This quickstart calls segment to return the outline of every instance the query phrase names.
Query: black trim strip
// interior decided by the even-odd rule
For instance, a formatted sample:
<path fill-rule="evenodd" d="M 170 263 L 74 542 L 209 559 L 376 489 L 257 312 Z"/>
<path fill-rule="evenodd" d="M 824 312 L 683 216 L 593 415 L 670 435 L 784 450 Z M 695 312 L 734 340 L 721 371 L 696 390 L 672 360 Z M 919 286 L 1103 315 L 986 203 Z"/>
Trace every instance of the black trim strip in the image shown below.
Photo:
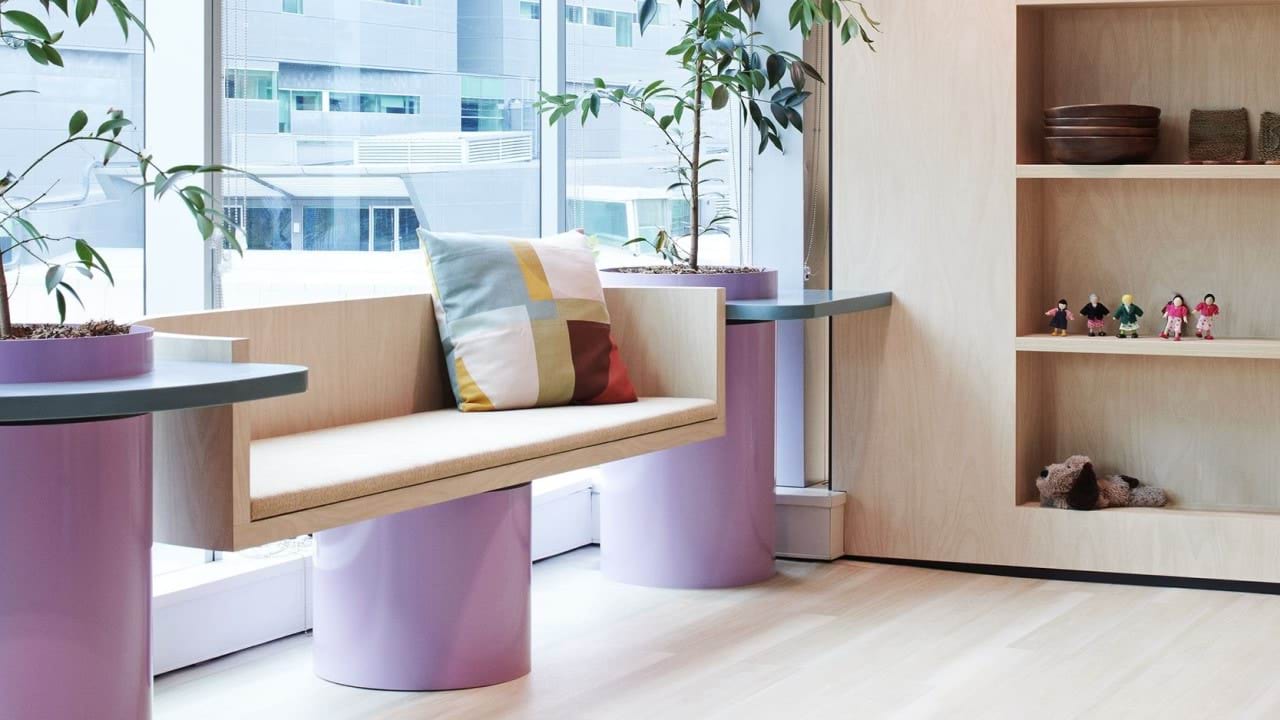
<path fill-rule="evenodd" d="M 1010 566 L 846 555 L 842 559 L 862 562 L 1006 577 L 1139 586 L 1205 590 L 1274 595 L 1280 595 L 1280 583 L 1105 572 Z"/>

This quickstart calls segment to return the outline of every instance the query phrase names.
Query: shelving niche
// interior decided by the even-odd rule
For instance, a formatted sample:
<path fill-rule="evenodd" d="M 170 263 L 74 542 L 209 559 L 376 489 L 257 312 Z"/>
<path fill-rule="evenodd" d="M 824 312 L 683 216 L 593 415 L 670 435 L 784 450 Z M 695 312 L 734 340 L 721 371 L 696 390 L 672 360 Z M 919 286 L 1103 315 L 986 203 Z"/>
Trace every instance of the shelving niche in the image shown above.
<path fill-rule="evenodd" d="M 1016 338 L 1018 392 L 1015 497 L 1020 505 L 1035 504 L 1035 476 L 1043 464 L 1078 451 L 1092 454 L 1104 472 L 1122 471 L 1170 489 L 1176 501 L 1168 516 L 1205 511 L 1280 513 L 1280 181 L 1280 166 L 1184 166 L 1190 109 L 1248 107 L 1255 127 L 1262 110 L 1280 111 L 1280 86 L 1268 70 L 1280 56 L 1280 1 L 1130 0 L 1123 2 L 1018 0 L 1017 138 L 1013 172 L 1017 179 Z M 1045 162 L 1041 112 L 1047 106 L 1092 102 L 1129 102 L 1164 108 L 1160 146 L 1153 165 L 1059 166 Z M 1048 338 L 1045 310 L 1065 296 L 1076 312 L 1093 291 L 1114 309 L 1121 295 L 1130 292 L 1147 312 L 1140 341 L 1084 337 L 1084 321 L 1078 317 L 1070 338 Z M 1225 312 L 1214 334 L 1231 340 L 1168 342 L 1154 339 L 1163 325 L 1159 309 L 1175 290 L 1194 305 L 1205 292 L 1215 292 Z"/>

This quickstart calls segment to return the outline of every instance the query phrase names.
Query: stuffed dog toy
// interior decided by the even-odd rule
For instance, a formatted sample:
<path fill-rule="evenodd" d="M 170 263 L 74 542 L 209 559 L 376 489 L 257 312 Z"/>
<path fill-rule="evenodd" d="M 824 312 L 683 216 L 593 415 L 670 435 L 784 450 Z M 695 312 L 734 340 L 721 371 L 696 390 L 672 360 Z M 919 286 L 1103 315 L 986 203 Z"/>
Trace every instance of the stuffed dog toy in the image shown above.
<path fill-rule="evenodd" d="M 1045 467 L 1036 482 L 1040 494 L 1042 506 L 1062 509 L 1091 510 L 1113 507 L 1161 507 L 1168 503 L 1167 493 L 1163 489 L 1142 485 L 1138 479 L 1124 475 L 1098 476 L 1091 461 L 1087 456 L 1075 455 L 1063 462 Z"/>

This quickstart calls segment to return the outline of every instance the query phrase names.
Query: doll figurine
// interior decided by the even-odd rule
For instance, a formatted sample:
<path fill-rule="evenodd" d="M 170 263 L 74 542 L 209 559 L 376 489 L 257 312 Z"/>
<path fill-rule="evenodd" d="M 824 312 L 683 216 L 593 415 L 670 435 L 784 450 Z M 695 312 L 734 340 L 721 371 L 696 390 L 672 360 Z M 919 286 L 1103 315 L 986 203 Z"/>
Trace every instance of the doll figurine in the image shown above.
<path fill-rule="evenodd" d="M 1127 337 L 1132 338 L 1138 338 L 1139 320 L 1144 314 L 1143 309 L 1133 303 L 1133 297 L 1130 293 L 1122 297 L 1121 304 L 1115 312 L 1113 317 L 1119 324 L 1117 338 L 1123 339 Z"/>
<path fill-rule="evenodd" d="M 1164 308 L 1162 313 L 1167 320 L 1165 329 L 1161 334 L 1162 338 L 1167 339 L 1171 337 L 1176 341 L 1181 341 L 1184 328 L 1191 310 L 1185 305 L 1185 300 L 1181 294 L 1176 294 Z"/>
<path fill-rule="evenodd" d="M 1047 311 L 1045 315 L 1051 318 L 1050 322 L 1051 332 L 1052 336 L 1067 336 L 1068 322 L 1074 320 L 1074 315 L 1069 309 L 1069 302 L 1065 299 L 1061 299 L 1056 306 Z"/>
<path fill-rule="evenodd" d="M 1098 294 L 1090 294 L 1089 303 L 1080 310 L 1080 315 L 1086 318 L 1089 337 L 1106 336 L 1105 327 L 1105 319 L 1111 312 L 1107 307 L 1099 302 Z"/>
<path fill-rule="evenodd" d="M 1212 294 L 1207 294 L 1201 303 L 1196 306 L 1194 312 L 1199 316 L 1196 327 L 1196 336 L 1209 340 L 1214 340 L 1213 331 L 1215 319 L 1220 313 L 1220 309 L 1216 302 L 1216 297 Z"/>

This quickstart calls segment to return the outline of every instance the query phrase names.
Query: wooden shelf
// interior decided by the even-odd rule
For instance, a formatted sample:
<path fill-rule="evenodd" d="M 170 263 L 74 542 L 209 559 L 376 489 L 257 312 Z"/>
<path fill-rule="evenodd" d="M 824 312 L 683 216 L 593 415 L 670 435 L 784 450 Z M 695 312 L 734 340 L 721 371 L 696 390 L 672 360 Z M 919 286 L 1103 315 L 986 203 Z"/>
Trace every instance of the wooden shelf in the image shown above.
<path fill-rule="evenodd" d="M 1163 515 L 1182 518 L 1195 517 L 1205 517 L 1229 515 L 1242 516 L 1275 515 L 1280 514 L 1280 509 L 1275 509 L 1252 507 L 1205 507 L 1171 504 L 1162 508 L 1140 507 L 1111 508 L 1088 512 L 1092 515 L 1121 515 L 1133 513 Z M 1042 507 L 1038 501 L 1020 503 L 1019 508 L 1043 512 L 1062 513 L 1083 512 Z"/>
<path fill-rule="evenodd" d="M 1155 335 L 1145 337 L 1120 339 L 1113 336 L 1091 338 L 1086 335 L 1055 337 L 1048 334 L 1036 334 L 1016 338 L 1015 345 L 1018 352 L 1119 355 L 1143 356 L 1280 360 L 1280 340 L 1256 339 L 1218 339 L 1207 341 L 1192 336 L 1180 342 L 1163 339 Z"/>
<path fill-rule="evenodd" d="M 1205 180 L 1212 179 L 1235 180 L 1280 180 L 1280 165 L 1238 165 L 1230 164 L 1208 165 L 1164 164 L 1094 165 L 1081 165 L 1038 163 L 1026 163 L 1017 165 L 1017 178 L 1024 179 L 1170 180 Z"/>

